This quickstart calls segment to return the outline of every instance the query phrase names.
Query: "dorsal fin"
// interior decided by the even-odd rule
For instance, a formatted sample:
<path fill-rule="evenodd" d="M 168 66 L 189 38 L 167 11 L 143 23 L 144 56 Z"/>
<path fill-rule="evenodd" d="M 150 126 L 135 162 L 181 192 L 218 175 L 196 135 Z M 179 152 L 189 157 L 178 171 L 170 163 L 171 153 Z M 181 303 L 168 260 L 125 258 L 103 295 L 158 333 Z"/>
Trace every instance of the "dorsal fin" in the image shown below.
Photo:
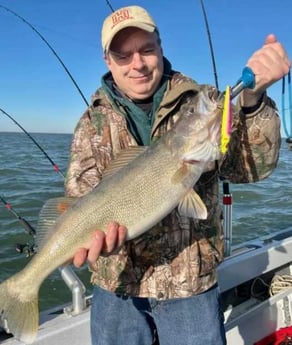
<path fill-rule="evenodd" d="M 42 248 L 48 237 L 53 231 L 56 221 L 60 215 L 64 213 L 78 198 L 64 197 L 59 197 L 57 198 L 53 198 L 46 201 L 41 210 L 39 216 L 36 234 L 35 243 L 37 247 L 37 251 Z"/>
<path fill-rule="evenodd" d="M 148 148 L 145 146 L 133 146 L 121 151 L 117 156 L 117 158 L 111 161 L 108 167 L 104 170 L 103 174 L 103 178 L 111 176 L 125 166 L 130 162 L 136 158 L 146 150 Z"/>

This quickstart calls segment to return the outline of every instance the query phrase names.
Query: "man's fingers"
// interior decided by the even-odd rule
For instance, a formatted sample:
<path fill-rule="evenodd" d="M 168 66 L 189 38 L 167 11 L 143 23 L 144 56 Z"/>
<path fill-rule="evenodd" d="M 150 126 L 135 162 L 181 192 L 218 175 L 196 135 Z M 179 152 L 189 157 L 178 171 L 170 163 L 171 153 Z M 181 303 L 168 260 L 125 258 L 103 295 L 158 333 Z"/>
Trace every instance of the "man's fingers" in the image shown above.
<path fill-rule="evenodd" d="M 99 256 L 100 256 L 100 254 L 104 245 L 105 237 L 105 235 L 103 231 L 96 231 L 94 234 L 92 242 L 89 249 L 87 257 L 87 261 L 91 264 L 94 264 Z"/>
<path fill-rule="evenodd" d="M 80 267 L 87 261 L 91 265 L 95 265 L 96 261 L 101 254 L 106 255 L 112 254 L 117 252 L 124 243 L 126 239 L 127 235 L 127 231 L 126 227 L 114 222 L 108 224 L 106 235 L 103 231 L 97 231 L 93 234 L 92 241 L 88 250 L 84 248 L 80 248 L 75 254 L 73 259 L 73 263 L 75 267 Z"/>
<path fill-rule="evenodd" d="M 126 239 L 127 235 L 127 228 L 115 222 L 111 222 L 108 226 L 105 238 L 105 241 L 104 246 L 102 252 L 105 255 L 116 253 L 124 243 Z"/>
<path fill-rule="evenodd" d="M 110 253 L 116 248 L 118 241 L 118 234 L 119 224 L 115 222 L 111 222 L 108 226 L 105 238 L 105 243 L 104 248 L 103 248 L 105 252 Z"/>
<path fill-rule="evenodd" d="M 87 253 L 88 253 L 87 249 L 83 248 L 80 248 L 75 254 L 73 258 L 73 262 L 74 266 L 78 268 L 80 267 L 86 262 L 87 258 Z"/>
<path fill-rule="evenodd" d="M 127 228 L 124 226 L 120 225 L 118 231 L 118 240 L 117 247 L 119 248 L 123 245 L 126 240 L 127 236 Z"/>

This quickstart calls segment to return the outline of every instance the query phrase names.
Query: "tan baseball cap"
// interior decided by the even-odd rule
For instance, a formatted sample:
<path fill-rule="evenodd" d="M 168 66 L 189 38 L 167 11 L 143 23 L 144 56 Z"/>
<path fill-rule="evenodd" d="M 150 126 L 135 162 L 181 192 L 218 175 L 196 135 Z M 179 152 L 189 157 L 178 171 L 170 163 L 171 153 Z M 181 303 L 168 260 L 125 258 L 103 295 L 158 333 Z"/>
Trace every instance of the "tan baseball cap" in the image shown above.
<path fill-rule="evenodd" d="M 105 19 L 103 25 L 101 35 L 102 46 L 104 52 L 108 51 L 111 43 L 115 35 L 121 30 L 128 27 L 136 27 L 149 32 L 154 32 L 157 27 L 153 19 L 146 10 L 139 6 L 128 6 L 115 11 L 109 16 Z"/>

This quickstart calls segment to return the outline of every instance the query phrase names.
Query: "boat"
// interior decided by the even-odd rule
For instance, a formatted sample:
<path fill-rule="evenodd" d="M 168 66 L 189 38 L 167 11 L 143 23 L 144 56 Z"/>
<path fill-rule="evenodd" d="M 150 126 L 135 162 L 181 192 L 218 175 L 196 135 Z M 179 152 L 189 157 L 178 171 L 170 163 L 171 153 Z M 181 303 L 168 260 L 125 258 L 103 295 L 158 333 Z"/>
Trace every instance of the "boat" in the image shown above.
<path fill-rule="evenodd" d="M 228 345 L 252 345 L 279 330 L 291 327 L 292 323 L 292 255 L 292 226 L 291 228 L 235 246 L 231 247 L 230 254 L 218 268 L 218 280 L 220 288 L 225 319 L 225 326 Z M 86 296 L 83 284 L 69 265 L 60 269 L 61 276 L 73 294 L 71 303 L 55 307 L 40 313 L 40 323 L 39 330 L 35 345 L 50 345 L 54 344 L 71 345 L 90 345 L 90 320 L 91 296 Z M 3 330 L 0 333 L 0 344 L 5 345 L 17 345 L 21 343 Z"/>

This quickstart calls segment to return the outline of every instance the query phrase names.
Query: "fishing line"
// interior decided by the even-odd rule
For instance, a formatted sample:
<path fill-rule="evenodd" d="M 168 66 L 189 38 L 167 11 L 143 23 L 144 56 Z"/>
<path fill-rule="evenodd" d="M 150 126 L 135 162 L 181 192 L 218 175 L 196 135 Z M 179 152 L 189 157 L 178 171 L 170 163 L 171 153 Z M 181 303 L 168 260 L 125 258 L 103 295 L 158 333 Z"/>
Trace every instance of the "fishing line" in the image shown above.
<path fill-rule="evenodd" d="M 86 99 L 80 88 L 70 72 L 64 63 L 55 50 L 49 43 L 41 33 L 29 22 L 21 16 L 15 12 L 8 8 L 0 4 L 0 7 L 12 14 L 16 17 L 22 21 L 32 29 L 40 38 L 46 45 L 51 51 L 60 63 L 71 80 L 87 106 L 89 106 L 89 104 Z"/>

